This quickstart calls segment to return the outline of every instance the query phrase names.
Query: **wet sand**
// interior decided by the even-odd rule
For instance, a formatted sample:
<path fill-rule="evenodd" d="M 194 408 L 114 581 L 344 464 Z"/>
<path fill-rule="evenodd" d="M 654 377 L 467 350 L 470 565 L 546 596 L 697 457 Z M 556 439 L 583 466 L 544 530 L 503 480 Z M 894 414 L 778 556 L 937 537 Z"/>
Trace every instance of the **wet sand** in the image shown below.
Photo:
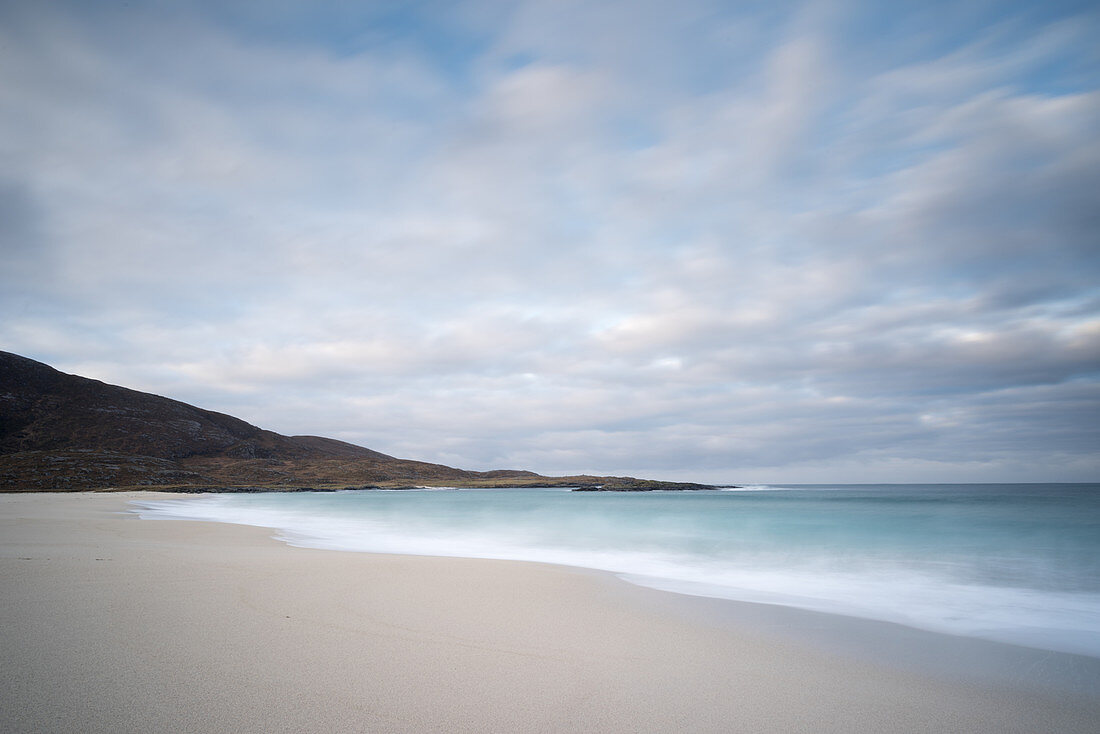
<path fill-rule="evenodd" d="M 1094 732 L 1100 719 L 1100 698 L 1085 686 L 1028 685 L 1029 677 L 1044 676 L 1043 655 L 1005 646 L 981 647 L 1039 667 L 996 678 L 963 671 L 937 652 L 935 665 L 903 652 L 918 647 L 967 650 L 977 642 L 838 621 L 847 635 L 866 630 L 864 647 L 833 645 L 838 628 L 821 632 L 820 618 L 778 609 L 683 597 L 628 585 L 608 574 L 530 563 L 349 553 L 293 548 L 272 539 L 266 529 L 200 522 L 143 520 L 125 512 L 127 501 L 148 493 L 0 495 L 0 732 L 990 732 Z M 891 661 L 893 642 L 905 660 Z"/>

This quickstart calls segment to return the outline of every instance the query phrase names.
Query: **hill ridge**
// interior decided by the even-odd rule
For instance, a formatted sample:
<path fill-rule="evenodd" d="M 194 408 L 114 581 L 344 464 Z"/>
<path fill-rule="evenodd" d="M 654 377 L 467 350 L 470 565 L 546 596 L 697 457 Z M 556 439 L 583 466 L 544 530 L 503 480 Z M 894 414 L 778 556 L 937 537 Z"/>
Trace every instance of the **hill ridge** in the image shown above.
<path fill-rule="evenodd" d="M 159 488 L 180 491 L 248 491 L 266 489 L 329 489 L 359 487 L 460 486 L 582 486 L 587 489 L 708 488 L 704 485 L 654 482 L 618 477 L 547 477 L 524 470 L 471 471 L 416 460 L 402 459 L 336 439 L 307 435 L 287 436 L 263 429 L 234 416 L 201 408 L 170 398 L 61 372 L 46 364 L 8 352 L 0 351 L 0 491 L 34 491 L 121 488 Z"/>

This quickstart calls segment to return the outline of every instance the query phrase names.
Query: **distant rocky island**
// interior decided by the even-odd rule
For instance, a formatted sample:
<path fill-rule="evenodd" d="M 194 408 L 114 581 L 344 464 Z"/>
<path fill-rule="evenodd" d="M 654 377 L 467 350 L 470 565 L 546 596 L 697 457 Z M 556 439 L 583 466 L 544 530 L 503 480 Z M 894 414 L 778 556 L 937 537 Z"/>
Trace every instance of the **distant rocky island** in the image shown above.
<path fill-rule="evenodd" d="M 346 489 L 438 487 L 572 487 L 582 491 L 713 490 L 710 485 L 590 475 L 549 477 L 521 470 L 469 471 L 421 461 L 401 459 L 342 441 L 314 436 L 286 436 L 256 427 L 240 419 L 173 400 L 61 372 L 45 364 L 12 353 L 0 352 L 0 492 L 152 489 L 179 492 L 314 491 Z"/>

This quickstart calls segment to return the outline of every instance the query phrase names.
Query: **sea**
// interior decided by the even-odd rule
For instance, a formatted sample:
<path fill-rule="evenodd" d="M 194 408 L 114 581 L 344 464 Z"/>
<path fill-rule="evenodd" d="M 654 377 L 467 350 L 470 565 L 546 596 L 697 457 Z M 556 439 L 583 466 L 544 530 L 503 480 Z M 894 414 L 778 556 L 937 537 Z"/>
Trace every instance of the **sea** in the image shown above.
<path fill-rule="evenodd" d="M 272 528 L 275 537 L 295 546 L 349 551 L 532 561 L 606 570 L 631 583 L 679 593 L 791 607 L 901 624 L 915 628 L 1100 658 L 1100 484 L 865 484 L 857 485 L 762 485 L 705 491 L 575 492 L 564 489 L 433 489 L 231 494 L 133 502 L 141 518 L 217 521 Z"/>

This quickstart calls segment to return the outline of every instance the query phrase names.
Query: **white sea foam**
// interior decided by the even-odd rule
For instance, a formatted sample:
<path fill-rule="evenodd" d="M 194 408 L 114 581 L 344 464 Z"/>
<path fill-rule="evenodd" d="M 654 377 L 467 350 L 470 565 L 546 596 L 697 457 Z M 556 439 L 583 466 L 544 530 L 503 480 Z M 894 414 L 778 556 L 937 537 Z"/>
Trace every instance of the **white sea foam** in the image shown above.
<path fill-rule="evenodd" d="M 711 577 L 689 572 L 693 580 L 623 573 L 623 579 L 643 586 L 684 594 L 793 607 L 822 612 L 885 621 L 942 633 L 963 635 L 1063 652 L 1100 657 L 1100 594 L 1059 594 L 1007 587 L 973 586 L 946 583 L 941 579 L 885 571 L 867 574 L 846 574 L 838 569 L 826 574 L 774 569 L 762 571 L 718 573 Z"/>

